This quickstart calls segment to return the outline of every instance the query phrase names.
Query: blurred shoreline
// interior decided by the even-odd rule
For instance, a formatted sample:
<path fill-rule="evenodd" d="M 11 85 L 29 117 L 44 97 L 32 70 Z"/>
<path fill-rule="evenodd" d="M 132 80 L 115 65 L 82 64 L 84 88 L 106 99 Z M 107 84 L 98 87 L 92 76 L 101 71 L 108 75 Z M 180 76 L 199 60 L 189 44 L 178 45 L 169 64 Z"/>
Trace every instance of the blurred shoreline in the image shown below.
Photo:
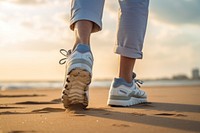
<path fill-rule="evenodd" d="M 48 88 L 53 89 L 62 88 L 63 82 L 61 81 L 1 81 L 0 84 L 0 90 L 25 89 L 43 89 Z M 143 80 L 144 82 L 144 84 L 142 84 L 142 87 L 159 87 L 182 86 L 200 86 L 200 80 L 193 80 L 189 79 L 179 80 L 172 80 L 166 79 L 168 80 L 162 79 L 158 79 L 160 80 Z M 112 81 L 113 80 L 93 80 L 90 86 L 93 88 L 96 87 L 109 87 Z"/>

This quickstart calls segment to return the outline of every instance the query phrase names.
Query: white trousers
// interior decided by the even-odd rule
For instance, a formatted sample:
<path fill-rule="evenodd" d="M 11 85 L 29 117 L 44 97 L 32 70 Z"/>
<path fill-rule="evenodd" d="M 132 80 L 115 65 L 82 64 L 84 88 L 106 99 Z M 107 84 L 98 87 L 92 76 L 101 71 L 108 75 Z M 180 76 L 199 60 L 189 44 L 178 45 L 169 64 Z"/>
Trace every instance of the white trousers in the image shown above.
<path fill-rule="evenodd" d="M 141 59 L 143 54 L 142 51 L 143 45 L 146 29 L 148 14 L 149 0 L 118 0 L 120 7 L 119 12 L 119 16 L 117 33 L 117 37 L 116 44 L 114 50 L 114 52 L 123 56 L 132 58 Z M 71 12 L 70 27 L 73 31 L 75 22 L 79 21 L 80 20 L 88 20 L 93 22 L 94 24 L 92 31 L 93 32 L 97 32 L 101 30 L 102 28 L 102 16 L 104 4 L 104 0 L 72 0 L 71 3 Z"/>

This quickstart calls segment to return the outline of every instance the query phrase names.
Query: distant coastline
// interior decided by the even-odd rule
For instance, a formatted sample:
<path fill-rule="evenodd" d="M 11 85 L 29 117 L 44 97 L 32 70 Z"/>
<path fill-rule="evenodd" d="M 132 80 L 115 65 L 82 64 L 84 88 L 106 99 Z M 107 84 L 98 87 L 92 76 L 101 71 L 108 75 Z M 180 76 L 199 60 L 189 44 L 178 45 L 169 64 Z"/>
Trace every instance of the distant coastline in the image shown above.
<path fill-rule="evenodd" d="M 63 82 L 64 81 L 2 81 L 4 82 L 0 82 L 0 90 L 19 89 L 47 89 L 45 88 L 55 89 L 62 88 Z M 199 79 L 193 80 L 195 79 L 165 79 L 161 78 L 163 79 L 144 79 L 144 84 L 142 84 L 142 87 L 152 87 L 173 86 L 200 86 L 200 81 Z M 111 79 L 102 79 L 98 80 L 93 80 L 90 86 L 94 88 L 95 87 L 105 87 L 109 88 L 110 85 L 112 81 Z"/>

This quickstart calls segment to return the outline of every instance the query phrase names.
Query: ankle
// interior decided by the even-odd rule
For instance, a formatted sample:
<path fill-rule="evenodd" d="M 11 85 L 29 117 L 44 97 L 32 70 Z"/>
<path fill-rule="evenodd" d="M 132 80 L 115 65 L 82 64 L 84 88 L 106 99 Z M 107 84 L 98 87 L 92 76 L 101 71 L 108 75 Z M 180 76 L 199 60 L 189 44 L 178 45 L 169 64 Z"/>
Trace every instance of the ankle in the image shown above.
<path fill-rule="evenodd" d="M 128 77 L 127 75 L 123 76 L 124 75 L 120 75 L 119 78 L 123 78 L 127 83 L 132 83 L 132 79 L 133 81 L 132 77 Z"/>
<path fill-rule="evenodd" d="M 80 45 L 85 45 L 90 47 L 90 44 L 88 43 L 76 42 L 75 43 L 73 49 L 74 49 L 78 46 L 76 45 L 82 44 Z"/>
<path fill-rule="evenodd" d="M 75 45 L 80 44 L 84 44 L 89 45 L 90 43 L 89 39 L 84 39 L 76 38 L 75 43 Z"/>

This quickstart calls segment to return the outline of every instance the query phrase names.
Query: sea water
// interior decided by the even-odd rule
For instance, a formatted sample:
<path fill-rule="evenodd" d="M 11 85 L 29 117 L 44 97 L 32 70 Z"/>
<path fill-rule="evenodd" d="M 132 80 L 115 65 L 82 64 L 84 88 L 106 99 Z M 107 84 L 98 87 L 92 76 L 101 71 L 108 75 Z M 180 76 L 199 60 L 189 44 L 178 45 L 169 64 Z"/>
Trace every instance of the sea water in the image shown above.
<path fill-rule="evenodd" d="M 63 84 L 63 83 L 59 81 L 57 82 L 0 82 L 0 90 L 15 89 L 53 89 L 62 88 Z M 141 86 L 147 87 L 160 86 L 200 86 L 200 80 L 146 80 Z M 98 81 L 92 81 L 91 85 L 91 88 L 100 87 L 104 87 L 109 88 L 111 84 L 112 81 L 111 80 L 107 80 L 105 81 L 102 80 Z"/>

